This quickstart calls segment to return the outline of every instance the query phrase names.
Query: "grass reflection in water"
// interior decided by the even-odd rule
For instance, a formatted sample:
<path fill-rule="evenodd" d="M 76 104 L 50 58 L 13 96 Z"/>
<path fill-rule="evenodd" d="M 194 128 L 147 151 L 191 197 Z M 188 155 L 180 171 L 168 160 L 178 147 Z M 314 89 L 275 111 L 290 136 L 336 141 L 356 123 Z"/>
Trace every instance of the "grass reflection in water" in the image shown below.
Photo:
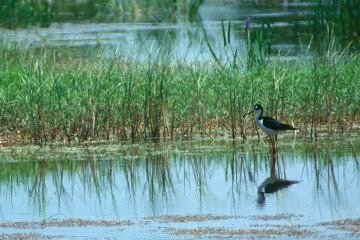
<path fill-rule="evenodd" d="M 327 142 L 326 140 L 314 143 L 298 140 L 291 144 L 286 144 L 286 140 L 280 140 L 275 164 L 267 151 L 266 143 L 262 141 L 249 141 L 244 144 L 227 141 L 203 142 L 186 142 L 158 145 L 108 146 L 97 146 L 85 148 L 39 148 L 35 147 L 7 148 L 2 149 L 2 157 L 0 179 L 1 198 L 7 200 L 7 204 L 3 205 L 1 210 L 6 212 L 7 206 L 20 201 L 26 209 L 37 209 L 38 217 L 47 217 L 55 212 L 68 216 L 77 211 L 85 215 L 91 206 L 95 206 L 100 214 L 107 216 L 129 214 L 133 211 L 143 216 L 156 215 L 170 212 L 175 213 L 191 213 L 198 211 L 220 211 L 228 208 L 235 216 L 242 208 L 251 206 L 256 208 L 256 203 L 260 189 L 267 180 L 276 178 L 286 181 L 301 181 L 290 189 L 294 193 L 305 190 L 314 193 L 317 199 L 311 199 L 315 202 L 325 198 L 330 202 L 321 204 L 329 204 L 331 209 L 337 209 L 347 201 L 346 192 L 356 189 L 360 179 L 358 175 L 359 167 L 357 156 L 360 148 L 357 140 Z M 270 198 L 270 202 L 261 202 L 267 207 L 273 203 L 272 191 L 268 191 L 264 188 L 262 194 Z M 292 197 L 279 193 L 274 194 L 285 199 Z M 303 195 L 305 200 L 312 197 Z"/>

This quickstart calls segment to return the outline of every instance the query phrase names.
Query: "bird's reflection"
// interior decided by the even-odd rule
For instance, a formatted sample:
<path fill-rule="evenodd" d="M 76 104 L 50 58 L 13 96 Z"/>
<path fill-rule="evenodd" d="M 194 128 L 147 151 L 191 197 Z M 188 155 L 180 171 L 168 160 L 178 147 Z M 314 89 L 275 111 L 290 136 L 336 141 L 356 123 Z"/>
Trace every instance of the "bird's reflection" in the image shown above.
<path fill-rule="evenodd" d="M 209 204 L 230 200 L 232 212 L 241 213 L 249 196 L 254 196 L 252 203 L 264 207 L 266 201 L 271 195 L 298 182 L 287 170 L 285 163 L 292 162 L 291 170 L 299 173 L 316 194 L 319 204 L 325 199 L 333 212 L 339 209 L 344 205 L 344 191 L 350 187 L 349 178 L 360 182 L 358 153 L 360 148 L 360 142 L 320 142 L 301 144 L 291 152 L 289 150 L 279 151 L 270 144 L 268 151 L 263 151 L 263 145 L 257 141 L 250 141 L 246 144 L 215 143 L 209 147 L 209 143 L 181 143 L 184 145 L 163 145 L 156 147 L 133 146 L 111 152 L 96 150 L 90 148 L 78 149 L 74 153 L 54 152 L 49 153 L 47 149 L 31 150 L 35 153 L 15 152 L 3 152 L 2 159 L 12 159 L 1 163 L 2 170 L 0 176 L 0 194 L 9 202 L 17 201 L 25 188 L 25 199 L 40 216 L 44 216 L 55 209 L 59 212 L 66 212 L 69 207 L 83 202 L 95 202 L 99 209 L 106 209 L 110 206 L 116 214 L 129 210 L 130 206 L 136 212 L 145 205 L 154 214 L 162 213 L 169 208 L 186 206 L 191 202 L 192 206 L 202 211 L 208 209 Z M 268 174 L 262 178 L 258 179 L 265 168 Z"/>
<path fill-rule="evenodd" d="M 274 193 L 284 188 L 286 188 L 293 184 L 298 183 L 298 181 L 294 180 L 289 180 L 283 179 L 276 177 L 269 177 L 265 179 L 258 188 L 258 193 L 257 204 L 262 205 L 266 204 L 265 203 L 265 193 Z"/>
<path fill-rule="evenodd" d="M 272 141 L 270 140 L 269 148 L 270 176 L 263 181 L 258 188 L 257 192 L 258 196 L 257 199 L 257 203 L 260 207 L 265 205 L 265 201 L 266 199 L 265 194 L 269 194 L 274 193 L 280 190 L 288 187 L 296 183 L 298 183 L 298 181 L 294 180 L 290 180 L 284 179 L 279 177 L 277 173 L 277 163 L 278 155 L 276 141 Z"/>

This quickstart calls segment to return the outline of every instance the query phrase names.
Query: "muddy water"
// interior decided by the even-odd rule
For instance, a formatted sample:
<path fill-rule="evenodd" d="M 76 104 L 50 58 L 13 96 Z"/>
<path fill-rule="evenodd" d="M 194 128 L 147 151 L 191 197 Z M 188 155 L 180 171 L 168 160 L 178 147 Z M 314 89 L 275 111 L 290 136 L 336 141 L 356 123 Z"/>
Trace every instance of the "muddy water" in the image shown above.
<path fill-rule="evenodd" d="M 197 141 L 155 145 L 103 145 L 79 148 L 63 147 L 49 147 L 45 148 L 29 147 L 1 148 L 0 199 L 0 233 L 2 237 L 51 238 L 104 238 L 108 237 L 140 239 L 149 238 L 162 239 L 206 238 L 244 238 L 275 237 L 280 239 L 313 238 L 355 238 L 354 232 L 359 234 L 360 198 L 360 169 L 358 155 L 360 151 L 360 142 L 354 138 L 336 139 L 331 142 L 321 140 L 316 143 L 291 138 L 279 140 L 275 165 L 271 163 L 273 157 L 269 156 L 267 143 L 262 141 L 233 142 L 223 141 Z M 332 222 L 346 219 L 350 222 Z"/>

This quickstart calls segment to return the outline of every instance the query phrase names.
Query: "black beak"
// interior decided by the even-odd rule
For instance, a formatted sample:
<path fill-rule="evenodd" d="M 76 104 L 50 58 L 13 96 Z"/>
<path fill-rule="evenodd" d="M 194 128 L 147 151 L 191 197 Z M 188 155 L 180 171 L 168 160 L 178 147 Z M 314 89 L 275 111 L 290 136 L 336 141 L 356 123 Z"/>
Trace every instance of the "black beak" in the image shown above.
<path fill-rule="evenodd" d="M 254 110 L 251 110 L 251 111 L 243 115 L 244 119 L 248 114 L 250 114 L 254 112 Z"/>

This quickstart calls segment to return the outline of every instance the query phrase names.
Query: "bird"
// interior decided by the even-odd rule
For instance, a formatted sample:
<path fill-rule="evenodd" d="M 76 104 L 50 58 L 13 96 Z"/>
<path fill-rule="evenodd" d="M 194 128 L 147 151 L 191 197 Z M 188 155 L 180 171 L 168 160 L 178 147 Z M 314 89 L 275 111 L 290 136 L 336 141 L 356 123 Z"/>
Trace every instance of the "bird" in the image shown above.
<path fill-rule="evenodd" d="M 291 130 L 295 130 L 297 129 L 287 124 L 285 124 L 271 117 L 265 116 L 263 116 L 263 108 L 260 104 L 256 104 L 255 106 L 254 104 L 253 110 L 247 114 L 255 112 L 255 121 L 258 127 L 262 129 L 266 134 L 270 136 L 274 136 L 280 132 L 280 131 Z"/>
<path fill-rule="evenodd" d="M 265 202 L 265 193 L 274 193 L 280 190 L 288 187 L 294 184 L 299 183 L 299 181 L 293 180 L 289 180 L 283 179 L 276 177 L 272 176 L 274 177 L 269 177 L 264 180 L 258 188 L 258 193 L 257 204 L 259 205 L 263 205 Z"/>

